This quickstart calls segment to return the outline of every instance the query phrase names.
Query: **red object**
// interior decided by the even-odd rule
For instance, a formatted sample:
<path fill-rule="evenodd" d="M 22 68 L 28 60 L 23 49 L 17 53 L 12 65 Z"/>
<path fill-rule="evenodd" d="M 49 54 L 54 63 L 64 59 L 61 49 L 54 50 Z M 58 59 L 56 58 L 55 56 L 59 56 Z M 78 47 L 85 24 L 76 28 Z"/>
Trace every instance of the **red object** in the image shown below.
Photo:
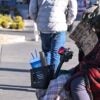
<path fill-rule="evenodd" d="M 90 82 L 90 86 L 94 97 L 94 100 L 100 100 L 100 70 L 99 70 L 94 67 L 95 68 L 91 67 L 93 68 L 89 69 L 89 73 L 88 74 Z"/>
<path fill-rule="evenodd" d="M 65 48 L 63 47 L 61 47 L 58 52 L 60 54 L 64 54 L 65 50 Z"/>

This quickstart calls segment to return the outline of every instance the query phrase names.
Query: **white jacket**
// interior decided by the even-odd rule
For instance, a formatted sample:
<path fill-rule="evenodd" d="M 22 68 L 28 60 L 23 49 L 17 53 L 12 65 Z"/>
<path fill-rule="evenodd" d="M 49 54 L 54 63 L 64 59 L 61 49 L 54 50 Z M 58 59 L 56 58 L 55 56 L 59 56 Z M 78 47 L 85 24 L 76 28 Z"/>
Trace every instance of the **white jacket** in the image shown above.
<path fill-rule="evenodd" d="M 67 25 L 68 25 L 72 24 L 75 19 L 77 15 L 77 0 L 69 0 L 69 2 L 68 4 L 68 0 L 32 0 L 30 1 L 29 10 L 29 14 L 32 19 L 37 23 L 37 26 L 40 32 L 46 32 L 44 33 L 55 32 L 66 31 L 67 29 Z M 66 10 L 67 12 L 67 21 L 66 18 Z M 67 5 L 69 4 L 69 6 Z"/>

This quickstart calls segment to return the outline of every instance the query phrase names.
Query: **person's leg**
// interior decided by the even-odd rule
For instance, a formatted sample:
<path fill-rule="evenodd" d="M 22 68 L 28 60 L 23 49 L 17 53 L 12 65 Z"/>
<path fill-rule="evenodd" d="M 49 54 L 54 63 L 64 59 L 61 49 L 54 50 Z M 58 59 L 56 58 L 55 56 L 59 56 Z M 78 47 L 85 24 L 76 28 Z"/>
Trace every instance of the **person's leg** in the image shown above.
<path fill-rule="evenodd" d="M 47 34 L 41 33 L 40 34 L 41 39 L 42 49 L 45 55 L 47 63 L 49 66 L 51 63 L 51 34 Z"/>
<path fill-rule="evenodd" d="M 59 48 L 64 46 L 64 45 L 66 41 L 66 32 L 57 32 L 57 33 L 53 35 L 51 42 L 51 65 L 53 65 L 55 70 L 55 72 L 60 62 L 60 55 L 58 53 Z"/>
<path fill-rule="evenodd" d="M 87 93 L 85 82 L 84 77 L 79 77 L 75 78 L 73 81 L 72 79 L 71 86 L 71 91 L 72 99 L 75 100 L 90 100 L 90 98 L 88 92 Z"/>

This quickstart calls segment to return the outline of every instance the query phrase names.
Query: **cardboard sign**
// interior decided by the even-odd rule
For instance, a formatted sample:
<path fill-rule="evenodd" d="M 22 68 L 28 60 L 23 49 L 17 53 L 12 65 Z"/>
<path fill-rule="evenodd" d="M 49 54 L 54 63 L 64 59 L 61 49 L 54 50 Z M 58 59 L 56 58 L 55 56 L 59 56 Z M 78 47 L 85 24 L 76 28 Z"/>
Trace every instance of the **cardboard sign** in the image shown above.
<path fill-rule="evenodd" d="M 89 54 L 93 49 L 97 43 L 98 42 L 98 38 L 96 34 L 90 26 L 90 24 L 85 22 L 84 20 L 82 23 L 81 21 L 72 33 L 71 33 L 69 37 L 76 42 L 77 46 L 82 49 L 85 55 Z"/>

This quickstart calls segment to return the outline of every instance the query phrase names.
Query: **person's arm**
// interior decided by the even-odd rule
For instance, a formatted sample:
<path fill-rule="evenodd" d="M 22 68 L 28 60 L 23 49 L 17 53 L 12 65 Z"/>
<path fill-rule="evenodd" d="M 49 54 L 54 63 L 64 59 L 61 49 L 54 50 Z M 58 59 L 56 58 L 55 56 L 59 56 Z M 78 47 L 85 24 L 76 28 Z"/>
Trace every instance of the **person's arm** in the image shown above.
<path fill-rule="evenodd" d="M 69 0 L 68 8 L 67 15 L 67 24 L 70 25 L 71 25 L 76 18 L 77 16 L 77 0 Z"/>
<path fill-rule="evenodd" d="M 37 0 L 30 0 L 29 9 L 29 15 L 31 19 L 34 19 L 32 20 L 36 22 L 37 15 L 38 11 L 38 5 Z"/>

